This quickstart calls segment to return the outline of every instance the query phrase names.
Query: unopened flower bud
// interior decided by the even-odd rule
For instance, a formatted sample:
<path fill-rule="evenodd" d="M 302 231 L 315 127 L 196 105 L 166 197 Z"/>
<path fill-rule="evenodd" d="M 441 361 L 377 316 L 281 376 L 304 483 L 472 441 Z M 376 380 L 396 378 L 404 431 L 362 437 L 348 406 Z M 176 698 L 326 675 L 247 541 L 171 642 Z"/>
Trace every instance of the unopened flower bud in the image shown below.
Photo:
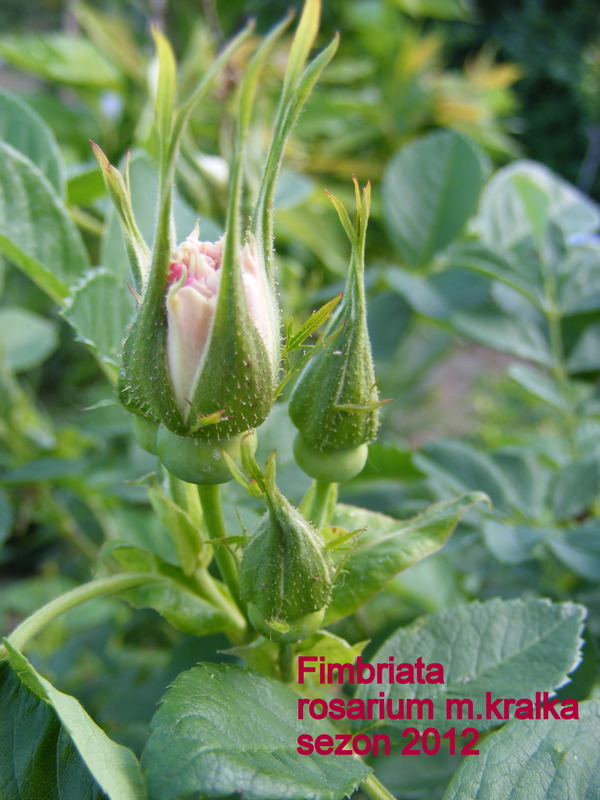
<path fill-rule="evenodd" d="M 305 626 L 307 615 L 315 615 L 312 620 L 322 620 L 321 611 L 330 599 L 331 585 L 329 570 L 322 553 L 323 544 L 318 534 L 298 510 L 292 507 L 276 488 L 272 486 L 266 499 L 268 511 L 259 524 L 244 553 L 240 568 L 240 585 L 242 597 L 254 607 L 254 618 L 268 627 L 274 626 L 273 631 L 298 630 Z"/>
<path fill-rule="evenodd" d="M 270 411 L 279 359 L 279 331 L 276 301 L 253 237 L 235 252 L 228 251 L 225 239 L 214 242 L 201 242 L 194 231 L 171 255 L 161 300 L 149 286 L 125 343 L 120 391 L 124 405 L 161 424 L 174 434 L 205 442 L 226 441 L 262 423 Z"/>
<path fill-rule="evenodd" d="M 166 304 L 167 312 L 167 354 L 169 373 L 177 404 L 183 418 L 193 425 L 196 403 L 202 404 L 207 387 L 201 386 L 202 374 L 212 337 L 222 272 L 223 238 L 216 242 L 201 242 L 193 233 L 173 253 L 169 269 Z M 278 335 L 273 318 L 272 300 L 261 274 L 261 268 L 255 243 L 251 239 L 238 254 L 249 322 L 260 335 L 268 361 L 272 363 L 278 356 Z M 244 373 L 238 376 L 229 374 L 225 376 L 226 382 L 244 385 Z M 237 397 L 237 406 L 245 397 Z"/>
<path fill-rule="evenodd" d="M 351 239 L 352 257 L 344 297 L 333 316 L 324 335 L 325 344 L 305 366 L 294 389 L 289 406 L 290 417 L 299 431 L 295 444 L 295 454 L 300 467 L 317 480 L 339 482 L 347 480 L 360 472 L 366 462 L 367 444 L 375 438 L 379 423 L 379 400 L 367 327 L 364 286 L 364 243 L 369 207 L 369 187 L 363 191 L 362 201 L 357 190 L 357 218 L 354 227 L 339 203 L 334 201 Z"/>

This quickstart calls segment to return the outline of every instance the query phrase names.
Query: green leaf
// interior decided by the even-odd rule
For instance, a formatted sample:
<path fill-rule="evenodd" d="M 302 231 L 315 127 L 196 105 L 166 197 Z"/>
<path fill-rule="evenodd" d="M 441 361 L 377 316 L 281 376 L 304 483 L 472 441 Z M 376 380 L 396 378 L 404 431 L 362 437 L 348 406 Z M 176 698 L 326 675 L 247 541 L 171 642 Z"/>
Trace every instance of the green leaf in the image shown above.
<path fill-rule="evenodd" d="M 22 794 L 19 785 L 33 778 L 41 782 L 46 771 L 44 793 L 39 784 L 35 788 L 38 796 L 63 798 L 61 779 L 82 781 L 80 796 L 92 798 L 98 796 L 73 753 L 73 745 L 87 769 L 109 800 L 144 800 L 146 792 L 138 761 L 129 749 L 115 743 L 96 725 L 76 699 L 57 690 L 33 668 L 27 660 L 5 640 L 4 644 L 9 654 L 9 664 L 22 685 L 17 688 L 9 673 L 5 673 L 1 679 L 5 684 L 2 703 L 12 704 L 13 715 L 0 714 L 0 722 L 7 718 L 8 728 L 2 737 L 6 745 L 0 749 L 4 756 L 6 746 L 12 750 L 12 769 L 19 773 L 8 777 L 6 790 L 14 793 L 8 797 L 2 792 L 3 800 L 33 798 L 34 794 Z M 57 762 L 57 756 L 64 757 L 68 764 Z M 77 797 L 71 784 L 71 797 Z M 20 741 L 14 742 L 18 730 Z M 36 717 L 40 724 L 31 724 Z M 11 727 L 13 731 L 13 738 L 9 733 Z M 49 745 L 51 754 L 45 749 Z M 47 795 L 49 789 L 53 794 Z"/>
<path fill-rule="evenodd" d="M 577 234 L 592 233 L 600 227 L 600 210 L 596 204 L 563 179 L 541 164 L 529 161 L 517 161 L 498 171 L 486 186 L 482 194 L 479 213 L 473 224 L 483 243 L 496 252 L 503 253 L 520 250 L 527 243 L 534 243 L 540 224 L 541 205 L 537 209 L 532 225 L 531 211 L 527 213 L 527 200 L 523 191 L 524 182 L 532 185 L 531 192 L 540 191 L 546 194 L 549 199 L 546 219 L 557 224 L 566 237 Z"/>
<path fill-rule="evenodd" d="M 176 504 L 159 486 L 148 488 L 148 493 L 151 504 L 157 516 L 172 538 L 180 564 L 184 573 L 189 576 L 196 570 L 202 552 L 205 548 L 198 526 L 181 506 Z"/>
<path fill-rule="evenodd" d="M 0 663 L 0 796 L 5 800 L 28 800 L 32 798 L 42 797 L 46 800 L 101 800 L 105 797 L 95 782 L 69 736 L 65 732 L 55 711 L 31 691 L 24 686 L 6 663 Z"/>
<path fill-rule="evenodd" d="M 560 411 L 564 411 L 568 409 L 568 404 L 561 392 L 561 388 L 555 380 L 548 374 L 536 368 L 523 364 L 512 364 L 508 370 L 508 375 L 531 395 Z"/>
<path fill-rule="evenodd" d="M 513 183 L 531 229 L 536 246 L 541 250 L 550 210 L 550 197 L 546 191 L 525 175 L 518 174 L 513 176 Z"/>
<path fill-rule="evenodd" d="M 62 314 L 75 330 L 78 339 L 88 345 L 99 360 L 117 367 L 119 366 L 121 349 L 124 331 L 134 311 L 134 300 L 127 286 L 115 275 L 101 267 L 88 271 L 72 289 L 71 295 L 67 300 Z"/>
<path fill-rule="evenodd" d="M 600 701 L 591 701 L 580 704 L 580 720 L 515 720 L 480 744 L 480 755 L 467 758 L 453 777 L 442 800 L 514 800 L 548 800 L 553 797 L 562 800 L 597 800 L 600 781 Z"/>
<path fill-rule="evenodd" d="M 152 31 L 156 48 L 159 67 L 158 81 L 156 91 L 155 105 L 156 113 L 156 122 L 162 146 L 167 147 L 169 143 L 169 136 L 172 124 L 176 91 L 177 70 L 174 53 L 169 42 L 156 26 Z"/>
<path fill-rule="evenodd" d="M 444 683 L 391 684 L 387 695 L 392 698 L 429 698 L 433 701 L 434 719 L 412 719 L 410 724 L 421 729 L 432 725 L 444 731 L 457 724 L 456 711 L 448 715 L 447 699 L 469 699 L 473 704 L 472 716 L 464 710 L 461 726 L 473 726 L 482 731 L 499 724 L 498 719 L 486 717 L 486 695 L 489 691 L 493 698 L 533 698 L 536 692 L 552 691 L 567 682 L 567 676 L 579 662 L 580 638 L 585 609 L 572 603 L 555 604 L 543 599 L 505 601 L 494 599 L 483 603 L 477 602 L 438 610 L 395 632 L 370 659 L 371 663 L 385 663 L 391 655 L 399 663 L 415 663 L 419 657 L 426 664 L 438 663 L 444 667 Z M 401 734 L 407 720 L 386 720 L 377 723 L 377 729 Z M 358 688 L 357 696 L 363 699 L 378 696 L 381 686 L 368 684 Z M 362 720 L 356 727 L 365 727 Z"/>
<path fill-rule="evenodd" d="M 0 250 L 47 293 L 50 297 L 60 303 L 69 295 L 69 286 L 89 267 L 88 256 L 78 232 L 52 187 L 41 171 L 22 155 L 8 145 L 0 142 Z"/>
<path fill-rule="evenodd" d="M 293 41 L 288 59 L 282 92 L 282 98 L 287 98 L 292 93 L 298 82 L 303 71 L 318 31 L 321 8 L 321 0 L 307 0 L 304 6 Z"/>
<path fill-rule="evenodd" d="M 471 3 L 466 0 L 396 0 L 397 5 L 406 13 L 417 18 L 426 17 L 444 20 L 469 20 L 472 15 Z"/>
<path fill-rule="evenodd" d="M 558 520 L 567 520 L 589 510 L 600 493 L 600 465 L 596 459 L 584 462 L 572 462 L 558 473 L 552 492 L 552 506 L 554 514 Z"/>
<path fill-rule="evenodd" d="M 449 246 L 444 253 L 444 259 L 452 266 L 468 270 L 494 279 L 514 289 L 539 307 L 542 301 L 542 288 L 523 271 L 521 262 L 512 261 L 500 253 L 479 242 L 468 240 L 456 242 Z"/>
<path fill-rule="evenodd" d="M 97 47 L 112 63 L 117 65 L 131 79 L 138 82 L 144 81 L 146 75 L 145 60 L 131 29 L 121 16 L 106 14 L 79 1 L 73 8 L 73 13 L 83 30 Z"/>
<path fill-rule="evenodd" d="M 350 614 L 376 593 L 395 575 L 439 549 L 450 535 L 463 514 L 473 505 L 487 499 L 482 493 L 472 493 L 447 502 L 432 505 L 421 514 L 409 520 L 397 520 L 385 515 L 352 506 L 338 505 L 330 525 L 350 531 L 365 529 L 351 540 L 349 553 L 340 570 L 333 590 L 332 599 L 326 614 L 326 621 L 330 622 Z"/>
<path fill-rule="evenodd" d="M 424 446 L 419 454 L 414 457 L 415 465 L 435 481 L 451 491 L 481 491 L 488 495 L 495 509 L 508 513 L 512 507 L 519 504 L 512 485 L 501 469 L 487 454 L 479 452 L 464 442 L 449 440 L 436 440 Z"/>
<path fill-rule="evenodd" d="M 484 542 L 489 551 L 501 562 L 507 564 L 519 564 L 533 557 L 532 553 L 533 549 L 547 534 L 546 530 L 525 526 L 512 526 L 496 520 L 486 520 L 482 530 Z"/>
<path fill-rule="evenodd" d="M 179 675 L 165 695 L 152 723 L 152 732 L 142 757 L 152 800 L 177 800 L 184 797 L 226 798 L 243 790 L 244 800 L 337 800 L 351 793 L 369 774 L 370 768 L 355 758 L 340 756 L 300 755 L 297 751 L 297 736 L 303 733 L 335 735 L 336 731 L 328 721 L 297 720 L 297 695 L 283 685 L 258 673 L 236 667 L 213 664 L 202 664 Z"/>
<path fill-rule="evenodd" d="M 11 533 L 14 515 L 12 506 L 8 495 L 4 490 L 0 489 L 0 547 L 10 537 Z"/>
<path fill-rule="evenodd" d="M 103 549 L 103 558 L 115 560 L 123 571 L 147 572 L 150 580 L 147 584 L 124 592 L 122 596 L 136 608 L 153 608 L 176 628 L 190 634 L 200 636 L 226 630 L 231 627 L 230 621 L 224 613 L 199 595 L 192 579 L 185 576 L 181 569 L 162 560 L 159 556 L 137 547 L 119 542 L 114 542 Z"/>
<path fill-rule="evenodd" d="M 594 323 L 586 328 L 576 342 L 568 357 L 567 364 L 570 373 L 575 373 L 594 372 L 600 369 L 600 323 Z"/>
<path fill-rule="evenodd" d="M 90 206 L 98 198 L 104 194 L 105 188 L 101 172 L 98 169 L 97 165 L 91 166 L 88 164 L 80 164 L 76 168 L 69 171 L 67 183 L 67 204 L 77 206 Z"/>
<path fill-rule="evenodd" d="M 65 84 L 93 89 L 120 89 L 121 77 L 114 65 L 100 54 L 90 41 L 81 36 L 69 34 L 51 33 L 43 35 L 25 34 L 21 35 L 3 36 L 0 40 L 0 54 L 6 62 L 15 67 L 32 73 L 53 83 Z"/>
<path fill-rule="evenodd" d="M 552 359 L 547 343 L 539 329 L 532 324 L 508 315 L 491 310 L 460 311 L 452 314 L 450 318 L 451 323 L 457 332 L 479 343 L 500 351 L 547 366 L 552 365 Z"/>
<path fill-rule="evenodd" d="M 444 319 L 448 316 L 449 308 L 443 297 L 426 277 L 412 273 L 399 267 L 389 267 L 384 273 L 385 280 L 389 287 L 396 292 L 408 302 L 416 312 L 434 319 Z M 389 325 L 389 319 L 385 323 Z"/>
<path fill-rule="evenodd" d="M 23 372 L 34 368 L 42 364 L 54 351 L 58 345 L 58 328 L 55 322 L 25 309 L 9 307 L 2 307 L 0 311 L 0 346 L 7 360 L 9 367 L 15 372 Z"/>
<path fill-rule="evenodd" d="M 52 132 L 38 115 L 25 103 L 17 97 L 5 92 L 0 92 L 0 140 L 10 145 L 27 157 L 47 178 L 59 196 L 64 195 L 64 182 L 62 162 L 59 148 Z"/>
<path fill-rule="evenodd" d="M 474 144 L 464 137 L 452 131 L 443 131 L 429 134 L 403 147 L 391 161 L 384 176 L 383 185 L 384 216 L 392 240 L 405 261 L 412 266 L 421 266 L 430 262 L 434 255 L 460 234 L 470 216 L 475 212 L 483 180 L 481 160 Z"/>
<path fill-rule="evenodd" d="M 397 482 L 400 478 L 404 481 L 415 480 L 423 477 L 423 473 L 414 465 L 412 453 L 394 444 L 375 442 L 369 446 L 369 455 L 365 467 L 356 480 L 360 482 L 372 480 L 392 480 Z"/>
<path fill-rule="evenodd" d="M 291 334 L 286 344 L 286 350 L 290 352 L 302 346 L 305 340 L 308 338 L 329 319 L 333 311 L 340 301 L 342 295 L 340 294 L 324 304 L 320 309 L 313 311 L 311 315 L 295 334 Z"/>
<path fill-rule="evenodd" d="M 334 663 L 354 663 L 367 644 L 368 639 L 351 645 L 345 640 L 328 631 L 324 630 L 316 633 L 296 645 L 296 655 L 307 657 L 312 656 L 318 659 L 323 656 L 325 664 Z M 319 692 L 321 684 L 318 679 L 318 673 L 306 675 L 303 678 L 304 683 Z M 296 657 L 295 668 L 297 681 L 298 661 Z"/>
<path fill-rule="evenodd" d="M 600 246 L 593 244 L 584 246 L 570 247 L 561 265 L 561 275 L 562 279 L 559 285 L 559 302 L 561 312 L 565 315 L 579 314 L 600 309 Z"/>
<path fill-rule="evenodd" d="M 594 519 L 578 527 L 568 530 L 559 530 L 553 533 L 552 537 L 547 539 L 545 543 L 555 557 L 576 574 L 590 581 L 600 582 L 600 525 L 598 520 Z"/>
<path fill-rule="evenodd" d="M 77 476 L 81 476 L 86 467 L 82 460 L 69 460 L 65 458 L 43 457 L 31 461 L 10 471 L 3 472 L 0 478 L 0 484 L 7 486 L 13 486 L 21 484 L 36 483 L 43 481 L 59 481 L 64 478 L 68 479 Z"/>

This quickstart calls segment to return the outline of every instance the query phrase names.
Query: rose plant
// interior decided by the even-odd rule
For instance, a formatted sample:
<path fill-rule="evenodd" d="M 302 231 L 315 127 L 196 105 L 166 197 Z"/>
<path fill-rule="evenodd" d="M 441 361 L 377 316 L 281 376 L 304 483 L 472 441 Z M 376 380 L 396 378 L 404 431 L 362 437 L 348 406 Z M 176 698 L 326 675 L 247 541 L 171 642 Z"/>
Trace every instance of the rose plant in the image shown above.
<path fill-rule="evenodd" d="M 337 197 L 329 196 L 349 243 L 349 265 L 343 291 L 282 334 L 273 245 L 276 186 L 288 138 L 315 84 L 335 54 L 337 39 L 311 59 L 321 16 L 319 0 L 307 0 L 290 44 L 285 38 L 291 17 L 260 38 L 248 27 L 226 46 L 193 90 L 178 78 L 175 57 L 166 37 L 155 30 L 158 75 L 154 88 L 156 213 L 151 237 L 138 210 L 135 176 L 147 162 L 134 156 L 119 170 L 96 143 L 92 146 L 120 227 L 122 259 L 94 268 L 61 196 L 17 137 L 2 143 L 0 249 L 61 308 L 61 313 L 92 350 L 112 384 L 113 398 L 98 408 L 119 406 L 151 472 L 128 488 L 149 498 L 148 531 L 136 532 L 75 484 L 107 529 L 99 550 L 59 508 L 54 517 L 94 562 L 94 576 L 51 599 L 7 631 L 0 652 L 0 797 L 4 800 L 76 797 L 80 800 L 175 800 L 179 797 L 334 800 L 361 793 L 375 800 L 423 796 L 423 785 L 410 789 L 415 753 L 442 762 L 443 785 L 434 796 L 503 800 L 524 785 L 531 800 L 553 797 L 551 785 L 569 785 L 565 797 L 592 797 L 597 788 L 598 704 L 580 687 L 581 635 L 586 609 L 563 593 L 551 600 L 534 596 L 473 600 L 466 589 L 459 603 L 428 612 L 412 625 L 386 626 L 386 614 L 403 603 L 399 574 L 418 564 L 425 568 L 458 526 L 457 560 L 480 527 L 499 549 L 495 515 L 514 513 L 518 487 L 497 476 L 516 462 L 514 453 L 470 470 L 452 448 L 415 457 L 409 467 L 400 449 L 377 443 L 383 407 L 368 327 L 365 279 L 371 187 L 354 180 L 354 216 Z M 106 718 L 100 728 L 75 697 L 53 686 L 35 648 L 49 625 L 112 594 L 132 605 L 136 636 L 160 616 L 169 662 L 160 676 L 160 705 L 136 742 L 125 740 Z M 193 230 L 176 190 L 176 169 L 193 110 L 221 71 L 239 57 L 246 60 L 236 93 L 224 231 L 215 237 L 203 219 Z M 462 235 L 484 168 L 464 138 L 438 148 L 442 157 L 466 159 L 466 188 L 446 215 L 444 186 L 433 198 L 439 213 L 413 224 L 422 202 L 418 185 L 407 195 L 405 216 L 388 198 L 412 174 L 412 164 L 391 165 L 384 202 L 391 233 L 410 266 L 422 266 Z M 248 141 L 266 64 L 283 41 L 288 54 L 280 94 L 258 179 L 249 165 Z M 338 501 L 339 490 L 367 497 L 391 477 L 395 493 L 404 472 L 434 488 L 439 502 L 420 501 L 419 514 L 396 516 Z M 567 684 L 572 673 L 575 716 L 515 719 L 489 711 L 492 698 L 507 698 L 523 707 Z M 358 664 L 401 665 L 412 677 L 383 686 L 365 681 L 304 679 L 300 659 L 329 671 Z M 371 710 L 384 700 L 400 704 L 422 699 L 436 708 L 435 720 L 338 713 L 354 703 Z M 402 268 L 389 268 L 386 279 L 403 276 L 402 290 L 425 317 L 435 291 Z M 204 649 L 218 635 L 218 650 L 175 669 L 180 642 Z M 7 100 L 21 127 L 41 137 L 44 125 L 22 103 Z M 463 267 L 484 272 L 470 232 L 456 257 Z M 471 702 L 467 744 L 448 708 Z M 10 382 L 6 403 L 12 419 L 28 405 Z M 48 221 L 48 233 L 33 238 L 27 204 Z M 543 201 L 520 182 L 535 227 Z M 495 277 L 518 289 L 525 284 L 496 263 Z M 439 680 L 422 680 L 423 664 L 435 664 Z M 547 311 L 556 353 L 556 316 Z M 429 578 L 427 603 L 439 589 Z M 338 739 L 351 749 L 332 752 Z M 384 753 L 371 746 L 385 739 Z"/>

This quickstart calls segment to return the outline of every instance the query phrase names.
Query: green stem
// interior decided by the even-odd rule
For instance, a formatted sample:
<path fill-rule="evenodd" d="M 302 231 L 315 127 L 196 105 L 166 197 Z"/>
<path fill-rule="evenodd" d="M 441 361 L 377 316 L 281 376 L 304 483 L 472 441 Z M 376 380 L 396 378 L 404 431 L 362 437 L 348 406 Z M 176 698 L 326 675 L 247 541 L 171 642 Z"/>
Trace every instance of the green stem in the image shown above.
<path fill-rule="evenodd" d="M 237 639 L 247 631 L 247 623 L 245 618 L 236 605 L 229 600 L 219 589 L 213 578 L 206 569 L 200 568 L 195 573 L 194 578 L 199 590 L 203 597 L 225 613 L 232 623 L 232 631 Z"/>
<path fill-rule="evenodd" d="M 27 618 L 8 636 L 8 640 L 12 646 L 21 651 L 28 641 L 49 623 L 65 612 L 93 598 L 121 592 L 150 582 L 152 578 L 146 573 L 125 573 L 92 581 L 67 592 L 43 606 Z"/>
<path fill-rule="evenodd" d="M 319 529 L 328 525 L 334 510 L 337 499 L 338 488 L 338 484 L 329 482 L 315 481 L 313 485 L 314 489 L 312 497 L 312 502 L 308 517 L 315 527 Z"/>
<path fill-rule="evenodd" d="M 285 683 L 292 683 L 294 680 L 294 672 L 293 665 L 294 647 L 292 643 L 279 644 L 279 664 L 281 672 L 282 680 Z"/>
<path fill-rule="evenodd" d="M 361 786 L 362 791 L 366 793 L 372 800 L 396 800 L 392 794 L 385 788 L 375 776 L 374 774 L 371 774 Z"/>
<path fill-rule="evenodd" d="M 198 485 L 198 493 L 203 511 L 206 530 L 210 539 L 218 540 L 214 547 L 215 559 L 222 578 L 228 587 L 236 603 L 240 606 L 239 573 L 237 560 L 224 542 L 227 537 L 227 531 L 223 517 L 219 484 L 212 485 Z"/>

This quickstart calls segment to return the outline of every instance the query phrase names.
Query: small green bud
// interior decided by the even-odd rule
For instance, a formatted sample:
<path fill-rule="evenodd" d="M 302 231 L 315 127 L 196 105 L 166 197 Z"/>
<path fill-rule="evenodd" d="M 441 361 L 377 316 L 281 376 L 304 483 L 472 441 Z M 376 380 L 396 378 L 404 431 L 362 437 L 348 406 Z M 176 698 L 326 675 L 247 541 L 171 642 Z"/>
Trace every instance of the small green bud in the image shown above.
<path fill-rule="evenodd" d="M 226 483 L 233 478 L 223 454 L 226 453 L 237 465 L 242 461 L 240 448 L 242 438 L 248 439 L 252 452 L 256 449 L 257 436 L 253 433 L 250 437 L 246 434 L 227 440 L 211 443 L 202 442 L 189 437 L 178 436 L 161 425 L 156 436 L 157 451 L 162 463 L 173 474 L 185 482 L 204 485 Z"/>
<path fill-rule="evenodd" d="M 367 327 L 364 285 L 364 246 L 370 201 L 370 186 L 364 189 L 361 197 L 355 180 L 358 212 L 353 226 L 346 212 L 338 201 L 332 198 L 352 244 L 352 255 L 344 297 L 331 319 L 324 335 L 324 344 L 308 362 L 301 373 L 290 400 L 289 415 L 301 434 L 295 449 L 298 464 L 310 475 L 319 479 L 338 482 L 354 476 L 362 467 L 366 458 L 366 445 L 375 438 L 379 423 L 379 400 Z"/>
<path fill-rule="evenodd" d="M 329 602 L 332 587 L 329 570 L 322 553 L 322 543 L 318 534 L 304 517 L 283 496 L 272 482 L 268 482 L 266 499 L 267 512 L 259 524 L 244 553 L 240 567 L 240 581 L 241 597 L 255 607 L 254 618 L 258 625 L 263 624 L 282 634 L 293 631 L 298 635 L 298 629 L 304 625 L 306 616 L 320 612 Z"/>

